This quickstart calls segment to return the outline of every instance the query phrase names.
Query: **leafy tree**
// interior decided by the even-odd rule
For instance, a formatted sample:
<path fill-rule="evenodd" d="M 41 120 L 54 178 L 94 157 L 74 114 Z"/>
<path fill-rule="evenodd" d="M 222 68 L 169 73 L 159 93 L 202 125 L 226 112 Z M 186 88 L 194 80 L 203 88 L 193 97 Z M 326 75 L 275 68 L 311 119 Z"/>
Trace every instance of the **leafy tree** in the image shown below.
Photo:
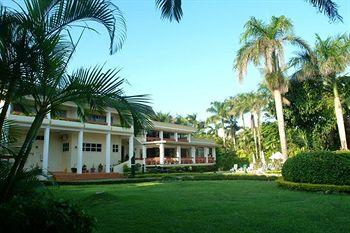
<path fill-rule="evenodd" d="M 347 68 L 350 63 L 350 37 L 346 34 L 333 37 L 329 37 L 323 41 L 317 34 L 316 37 L 316 42 L 314 50 L 307 50 L 299 52 L 296 57 L 292 58 L 290 61 L 290 65 L 295 67 L 297 70 L 294 75 L 295 78 L 304 79 L 306 78 L 321 79 L 325 90 L 331 92 L 334 99 L 334 108 L 340 141 L 341 145 L 341 149 L 346 150 L 348 149 L 344 122 L 342 102 L 341 97 L 341 93 L 339 93 L 339 80 Z"/>
<path fill-rule="evenodd" d="M 290 82 L 289 92 L 286 94 L 286 98 L 290 101 L 290 105 L 285 108 L 285 115 L 288 128 L 296 128 L 302 131 L 305 136 L 306 146 L 307 149 L 312 150 L 337 149 L 339 145 L 337 132 L 336 131 L 336 122 L 334 114 L 332 97 L 331 97 L 330 93 L 324 92 L 322 80 L 316 79 L 309 79 L 302 81 L 292 79 Z"/>

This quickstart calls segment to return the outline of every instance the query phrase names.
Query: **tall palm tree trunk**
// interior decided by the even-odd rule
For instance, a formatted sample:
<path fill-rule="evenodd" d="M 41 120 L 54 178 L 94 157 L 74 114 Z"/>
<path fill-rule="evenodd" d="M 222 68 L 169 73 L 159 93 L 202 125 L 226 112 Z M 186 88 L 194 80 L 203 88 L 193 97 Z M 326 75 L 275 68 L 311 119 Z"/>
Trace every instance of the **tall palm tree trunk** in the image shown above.
<path fill-rule="evenodd" d="M 255 158 L 258 159 L 258 149 L 257 136 L 255 124 L 254 116 L 255 115 L 251 114 L 251 127 L 253 134 L 254 143 L 255 151 Z"/>
<path fill-rule="evenodd" d="M 256 113 L 256 117 L 257 123 L 256 121 L 257 135 L 258 149 L 259 153 L 259 157 L 261 158 L 262 148 L 261 131 L 260 122 L 260 113 L 258 112 Z"/>
<path fill-rule="evenodd" d="M 24 166 L 32 147 L 34 141 L 39 131 L 46 114 L 44 113 L 40 113 L 39 111 L 35 117 L 26 135 L 25 141 L 22 145 L 20 150 L 17 155 L 9 173 L 4 183 L 3 189 L 3 193 L 1 193 L 0 203 L 2 203 L 8 200 L 13 190 L 14 184 L 18 174 L 23 170 Z"/>
<path fill-rule="evenodd" d="M 4 124 L 8 109 L 9 109 L 10 103 L 7 101 L 5 101 L 4 104 L 1 109 L 0 116 L 0 135 L 2 135 L 1 133 L 3 129 Z"/>
<path fill-rule="evenodd" d="M 280 90 L 276 89 L 273 92 L 275 103 L 276 112 L 277 116 L 278 127 L 280 140 L 281 147 L 281 151 L 284 157 L 284 162 L 288 157 L 287 144 L 286 137 L 284 121 L 283 108 L 282 102 L 282 98 Z"/>
<path fill-rule="evenodd" d="M 337 123 L 337 124 L 339 135 L 341 145 L 341 149 L 344 150 L 348 150 L 346 136 L 345 126 L 344 124 L 343 111 L 339 95 L 337 85 L 335 82 L 333 86 L 334 100 L 334 106 Z"/>

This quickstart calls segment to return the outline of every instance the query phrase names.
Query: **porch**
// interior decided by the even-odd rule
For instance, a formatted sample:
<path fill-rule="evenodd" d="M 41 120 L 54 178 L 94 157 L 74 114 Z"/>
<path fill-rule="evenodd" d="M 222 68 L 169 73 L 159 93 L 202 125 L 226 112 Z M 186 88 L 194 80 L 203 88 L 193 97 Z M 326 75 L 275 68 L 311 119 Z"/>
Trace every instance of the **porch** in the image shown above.
<path fill-rule="evenodd" d="M 210 165 L 215 164 L 215 148 L 199 147 L 193 147 L 195 146 L 189 147 L 181 148 L 181 146 L 164 146 L 164 144 L 160 144 L 159 147 L 155 147 L 147 148 L 145 150 L 144 164 L 147 166 L 153 166 L 158 165 L 162 166 L 191 165 Z M 142 158 L 138 159 L 142 161 Z"/>

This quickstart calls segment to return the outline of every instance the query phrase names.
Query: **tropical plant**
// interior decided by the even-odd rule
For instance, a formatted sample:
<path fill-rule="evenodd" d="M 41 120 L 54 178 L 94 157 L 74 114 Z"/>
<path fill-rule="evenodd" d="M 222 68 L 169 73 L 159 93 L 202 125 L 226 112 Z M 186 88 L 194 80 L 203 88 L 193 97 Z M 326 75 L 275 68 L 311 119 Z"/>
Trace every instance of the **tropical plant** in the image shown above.
<path fill-rule="evenodd" d="M 292 58 L 290 61 L 290 65 L 298 69 L 294 74 L 293 77 L 300 79 L 311 78 L 321 78 L 325 88 L 333 93 L 334 103 L 334 110 L 336 118 L 341 146 L 341 149 L 346 150 L 348 149 L 345 129 L 341 96 L 339 92 L 340 81 L 343 74 L 350 63 L 350 39 L 349 35 L 344 34 L 334 37 L 329 37 L 323 41 L 318 34 L 316 37 L 316 43 L 313 51 L 307 50 L 299 52 L 296 57 Z"/>
<path fill-rule="evenodd" d="M 248 104 L 247 95 L 243 93 L 240 93 L 235 96 L 230 98 L 227 100 L 226 101 L 229 106 L 229 114 L 235 117 L 240 119 L 242 123 L 242 127 L 245 128 L 246 126 L 244 116 L 249 110 Z"/>
<path fill-rule="evenodd" d="M 114 52 L 121 47 L 125 37 L 125 21 L 118 7 L 107 0 L 88 0 L 84 1 L 72 0 L 25 0 L 24 3 L 25 8 L 19 5 L 19 10 L 13 10 L 4 6 L 0 6 L 0 52 L 1 98 L 4 102 L 0 115 L 0 127 L 2 127 L 8 108 L 11 102 L 15 101 L 30 93 L 25 82 L 29 81 L 25 78 L 31 75 L 38 67 L 37 59 L 40 57 L 40 45 L 49 47 L 56 43 L 49 43 L 58 40 L 64 50 L 75 50 L 74 46 L 68 38 L 72 39 L 71 32 L 71 28 L 82 28 L 82 32 L 93 29 L 86 24 L 89 22 L 98 22 L 106 28 L 110 38 L 110 53 Z"/>
<path fill-rule="evenodd" d="M 175 20 L 178 22 L 182 19 L 183 15 L 182 4 L 182 0 L 156 0 L 156 5 L 161 11 L 162 18 L 165 18 L 171 21 Z M 340 20 L 341 22 L 342 18 L 338 12 L 338 7 L 336 3 L 332 0 L 306 0 L 304 1 L 308 2 L 315 7 L 321 12 L 323 13 L 330 18 L 331 21 Z"/>
<path fill-rule="evenodd" d="M 148 105 L 148 99 L 146 95 L 130 96 L 125 96 L 122 90 L 123 79 L 117 77 L 119 71 L 113 69 L 105 71 L 98 67 L 91 69 L 80 69 L 71 74 L 67 73 L 66 68 L 69 61 L 76 48 L 77 44 L 65 38 L 70 37 L 69 29 L 78 22 L 85 21 L 96 21 L 103 25 L 107 30 L 110 36 L 110 53 L 122 44 L 114 45 L 117 27 L 115 14 L 119 10 L 107 0 L 89 0 L 85 1 L 69 0 L 53 0 L 49 1 L 33 0 L 25 0 L 26 11 L 22 7 L 20 12 L 16 12 L 16 17 L 20 19 L 26 33 L 30 34 L 30 42 L 35 49 L 32 55 L 34 66 L 29 69 L 26 88 L 30 89 L 36 113 L 35 117 L 26 135 L 24 142 L 15 158 L 15 161 L 4 184 L 2 192 L 2 201 L 9 199 L 13 193 L 13 189 L 16 178 L 21 173 L 43 120 L 49 112 L 54 113 L 62 103 L 69 101 L 74 102 L 78 108 L 78 114 L 84 120 L 86 107 L 96 111 L 103 111 L 107 106 L 116 109 L 120 115 L 123 125 L 133 125 L 136 133 L 150 123 L 148 119 L 153 112 Z M 83 30 L 88 29 L 94 30 L 87 26 L 83 26 Z"/>
<path fill-rule="evenodd" d="M 292 129 L 298 129 L 305 139 L 304 138 L 306 150 L 336 150 L 340 147 L 339 138 L 337 131 L 337 126 L 334 112 L 333 99 L 331 93 L 324 91 L 322 79 L 311 79 L 301 80 L 291 79 L 289 85 L 289 91 L 286 95 L 286 98 L 290 101 L 290 105 L 286 106 L 284 110 L 287 128 Z"/>
<path fill-rule="evenodd" d="M 168 123 L 172 123 L 173 122 L 173 118 L 171 114 L 169 113 L 160 112 L 156 112 L 156 113 L 152 118 L 152 120 L 162 122 Z"/>
<path fill-rule="evenodd" d="M 212 114 L 211 116 L 207 118 L 207 124 L 212 124 L 217 125 L 214 127 L 218 127 L 218 131 L 221 129 L 222 131 L 223 129 L 223 135 L 218 135 L 222 137 L 223 137 L 224 145 L 225 145 L 226 136 L 225 125 L 225 121 L 226 123 L 229 116 L 228 113 L 228 106 L 226 102 L 225 102 L 213 101 L 215 102 L 211 102 L 211 106 L 206 111 Z M 217 136 L 219 133 L 219 132 L 217 132 Z"/>
<path fill-rule="evenodd" d="M 255 66 L 259 66 L 262 57 L 264 60 L 264 77 L 265 83 L 273 95 L 275 102 L 276 112 L 279 129 L 280 140 L 282 153 L 285 159 L 288 157 L 286 136 L 285 131 L 283 111 L 282 100 L 282 96 L 287 90 L 287 81 L 284 74 L 285 69 L 284 62 L 284 45 L 287 43 L 307 49 L 307 44 L 301 39 L 293 34 L 293 25 L 290 20 L 283 16 L 277 17 L 273 16 L 269 24 L 265 24 L 264 22 L 253 17 L 245 24 L 245 30 L 241 37 L 242 46 L 237 53 L 235 63 L 235 67 L 238 71 L 238 76 L 241 81 L 246 74 L 248 65 L 251 61 Z"/>

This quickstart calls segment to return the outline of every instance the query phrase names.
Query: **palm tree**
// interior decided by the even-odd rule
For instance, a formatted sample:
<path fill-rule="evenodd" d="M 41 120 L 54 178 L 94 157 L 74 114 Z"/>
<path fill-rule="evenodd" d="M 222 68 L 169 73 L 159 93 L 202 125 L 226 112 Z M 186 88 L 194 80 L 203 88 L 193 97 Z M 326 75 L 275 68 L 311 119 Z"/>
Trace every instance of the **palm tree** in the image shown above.
<path fill-rule="evenodd" d="M 102 68 L 82 69 L 68 75 L 66 67 L 77 45 L 70 40 L 67 41 L 63 32 L 70 28 L 72 22 L 84 21 L 89 20 L 98 22 L 105 26 L 110 34 L 111 44 L 110 50 L 111 54 L 116 48 L 114 42 L 116 20 L 113 14 L 115 10 L 108 8 L 113 6 L 109 1 L 99 0 L 76 1 L 72 0 L 55 0 L 51 1 L 27 0 L 25 3 L 28 11 L 16 12 L 16 17 L 21 21 L 24 32 L 29 34 L 30 42 L 34 49 L 30 50 L 33 66 L 24 66 L 30 71 L 26 71 L 27 86 L 34 101 L 36 115 L 27 133 L 24 141 L 16 157 L 3 187 L 1 200 L 6 201 L 12 194 L 14 183 L 21 173 L 32 147 L 33 142 L 46 115 L 50 112 L 55 112 L 62 103 L 70 101 L 74 102 L 78 108 L 78 114 L 84 120 L 86 107 L 94 111 L 103 111 L 107 106 L 117 110 L 124 125 L 133 125 L 137 133 L 146 126 L 151 124 L 149 120 L 152 111 L 148 104 L 147 96 L 142 95 L 136 96 L 125 96 L 121 87 L 123 80 L 117 77 L 118 70 L 108 70 L 103 73 Z M 29 49 L 25 47 L 20 49 Z"/>
<path fill-rule="evenodd" d="M 318 34 L 316 37 L 316 43 L 313 51 L 303 51 L 297 54 L 298 55 L 290 60 L 290 65 L 295 67 L 299 70 L 292 76 L 296 78 L 322 78 L 325 88 L 332 90 L 334 101 L 334 109 L 337 121 L 337 126 L 341 144 L 341 149 L 346 150 L 348 149 L 347 145 L 346 132 L 344 124 L 343 110 L 341 98 L 339 91 L 340 80 L 343 78 L 342 75 L 346 70 L 350 62 L 350 36 L 345 34 L 334 37 L 329 37 L 323 41 Z"/>
<path fill-rule="evenodd" d="M 247 106 L 249 107 L 251 114 L 251 128 L 253 133 L 254 141 L 256 152 L 256 156 L 257 158 L 261 158 L 262 152 L 262 148 L 261 127 L 261 112 L 267 104 L 267 100 L 263 93 L 257 92 L 250 92 L 252 93 L 247 93 L 247 98 L 248 102 Z"/>
<path fill-rule="evenodd" d="M 170 113 L 156 112 L 156 113 L 152 118 L 153 120 L 161 122 L 170 123 L 173 121 L 173 118 Z"/>
<path fill-rule="evenodd" d="M 39 49 L 38 45 L 48 39 L 55 40 L 59 39 L 65 49 L 71 49 L 73 54 L 75 47 L 71 40 L 61 40 L 64 38 L 71 38 L 71 28 L 82 28 L 82 33 L 86 30 L 95 31 L 86 24 L 89 22 L 96 22 L 102 25 L 108 32 L 110 39 L 110 52 L 111 54 L 121 47 L 125 37 L 125 21 L 118 7 L 107 0 L 87 0 L 83 1 L 73 0 L 24 0 L 25 9 L 19 6 L 20 10 L 14 11 L 3 6 L 0 6 L 0 56 L 1 94 L 0 98 L 5 102 L 0 114 L 0 131 L 1 129 L 10 103 L 27 95 L 29 90 L 25 88 L 26 77 L 30 76 L 31 70 L 35 70 L 37 65 L 35 58 L 38 54 Z"/>
<path fill-rule="evenodd" d="M 213 115 L 207 118 L 207 123 L 210 123 L 215 125 L 217 124 L 219 128 L 218 130 L 223 130 L 223 136 L 222 134 L 224 146 L 225 145 L 226 135 L 225 127 L 225 123 L 227 120 L 229 116 L 228 113 L 228 106 L 226 102 L 213 101 L 215 102 L 211 102 L 211 107 L 207 109 L 207 112 L 211 113 Z"/>
<path fill-rule="evenodd" d="M 233 97 L 228 99 L 227 102 L 229 106 L 230 110 L 229 111 L 230 115 L 232 115 L 240 119 L 242 123 L 242 127 L 244 128 L 246 127 L 245 122 L 244 115 L 249 111 L 247 95 L 244 93 L 240 93 Z"/>
<path fill-rule="evenodd" d="M 273 94 L 275 102 L 280 139 L 282 153 L 287 160 L 288 155 L 286 137 L 284 123 L 282 100 L 282 94 L 287 91 L 287 82 L 284 73 L 285 68 L 284 63 L 284 51 L 283 47 L 287 43 L 308 49 L 307 45 L 304 41 L 293 34 L 293 26 L 290 20 L 283 16 L 277 17 L 273 16 L 269 24 L 267 24 L 253 17 L 245 24 L 245 30 L 241 37 L 242 46 L 237 53 L 235 63 L 235 67 L 238 71 L 239 80 L 242 80 L 246 74 L 248 65 L 251 61 L 256 66 L 260 66 L 260 59 L 263 58 L 264 62 L 265 83 Z"/>
<path fill-rule="evenodd" d="M 181 6 L 182 4 L 182 0 L 156 0 L 156 6 L 161 10 L 161 14 L 162 18 L 166 18 L 170 21 L 175 20 L 178 22 L 182 19 L 183 15 L 183 11 Z M 332 0 L 305 0 L 315 7 L 318 8 L 319 11 L 323 13 L 331 19 L 329 20 L 342 20 L 342 18 L 339 14 L 338 11 L 338 7 L 336 3 Z"/>

